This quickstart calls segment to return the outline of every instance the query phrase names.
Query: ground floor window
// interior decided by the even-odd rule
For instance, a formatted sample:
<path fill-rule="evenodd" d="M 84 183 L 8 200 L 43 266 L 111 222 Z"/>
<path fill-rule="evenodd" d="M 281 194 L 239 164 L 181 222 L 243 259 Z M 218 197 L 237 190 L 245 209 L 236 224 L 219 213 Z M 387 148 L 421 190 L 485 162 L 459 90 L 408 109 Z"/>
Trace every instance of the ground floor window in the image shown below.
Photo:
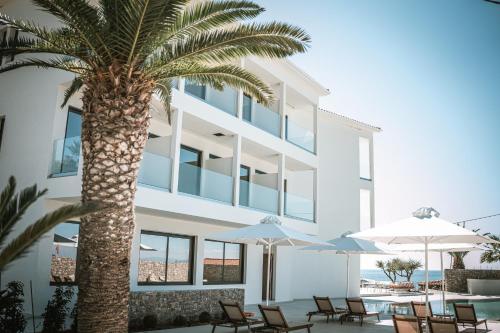
<path fill-rule="evenodd" d="M 138 274 L 138 284 L 192 284 L 193 260 L 193 253 L 194 237 L 181 235 L 167 234 L 155 232 L 142 231 L 140 242 L 140 254 Z"/>
<path fill-rule="evenodd" d="M 53 246 L 51 260 L 51 274 L 50 283 L 54 285 L 65 284 L 74 284 L 75 280 L 77 257 L 77 252 L 79 228 L 78 222 L 66 222 L 58 225 L 55 229 L 53 240 Z"/>
<path fill-rule="evenodd" d="M 204 261 L 203 280 L 204 284 L 235 284 L 243 283 L 243 269 L 244 247 L 242 244 L 206 240 L 204 243 Z"/>

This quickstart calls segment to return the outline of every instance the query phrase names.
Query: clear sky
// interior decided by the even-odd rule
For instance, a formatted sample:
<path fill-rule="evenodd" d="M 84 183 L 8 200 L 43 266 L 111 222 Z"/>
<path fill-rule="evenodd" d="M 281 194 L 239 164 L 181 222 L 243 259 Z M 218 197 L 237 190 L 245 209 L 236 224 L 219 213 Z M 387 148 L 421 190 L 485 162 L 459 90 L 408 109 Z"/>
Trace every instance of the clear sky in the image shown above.
<path fill-rule="evenodd" d="M 382 127 L 384 131 L 375 136 L 376 224 L 385 223 L 409 216 L 417 208 L 430 205 L 440 211 L 443 218 L 453 221 L 500 213 L 500 7 L 480 0 L 438 0 L 416 1 L 380 0 L 376 1 L 356 0 L 310 0 L 306 2 L 290 0 L 258 0 L 268 10 L 262 18 L 280 20 L 302 26 L 312 35 L 312 46 L 308 53 L 292 57 L 293 61 L 332 91 L 331 95 L 321 100 L 321 107 Z M 468 225 L 485 231 L 500 233 L 500 217 Z M 468 265 L 478 267 L 478 259 L 470 257 Z M 371 261 L 365 259 L 362 266 L 368 267 Z M 437 267 L 437 261 L 433 260 L 433 267 Z"/>

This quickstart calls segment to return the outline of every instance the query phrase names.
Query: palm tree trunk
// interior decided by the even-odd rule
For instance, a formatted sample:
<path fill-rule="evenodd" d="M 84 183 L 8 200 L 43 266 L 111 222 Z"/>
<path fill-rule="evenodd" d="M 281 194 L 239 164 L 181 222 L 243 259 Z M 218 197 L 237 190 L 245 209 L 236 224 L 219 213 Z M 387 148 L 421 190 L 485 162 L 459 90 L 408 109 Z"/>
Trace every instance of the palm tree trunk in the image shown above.
<path fill-rule="evenodd" d="M 147 131 L 149 124 L 149 105 L 152 89 L 151 83 L 139 76 L 121 74 L 120 67 L 110 67 L 109 71 L 87 81 L 83 96 L 82 148 L 83 156 L 82 201 L 100 201 L 111 208 L 82 219 L 79 236 L 77 278 L 79 290 L 78 295 L 78 333 L 100 332 L 107 333 L 128 331 L 128 306 L 130 283 L 130 259 L 131 243 L 135 224 L 134 201 L 138 171 L 147 137 Z"/>

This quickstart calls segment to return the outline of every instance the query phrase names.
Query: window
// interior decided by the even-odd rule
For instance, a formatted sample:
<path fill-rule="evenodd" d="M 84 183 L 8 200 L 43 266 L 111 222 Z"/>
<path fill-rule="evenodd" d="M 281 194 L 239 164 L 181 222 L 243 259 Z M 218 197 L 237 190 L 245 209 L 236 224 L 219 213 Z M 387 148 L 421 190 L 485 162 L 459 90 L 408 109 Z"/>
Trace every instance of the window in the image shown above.
<path fill-rule="evenodd" d="M 185 92 L 204 100 L 206 97 L 206 86 L 198 84 L 192 81 L 186 79 L 185 84 Z"/>
<path fill-rule="evenodd" d="M 209 154 L 209 159 L 220 159 L 220 156 L 215 155 L 213 154 Z"/>
<path fill-rule="evenodd" d="M 5 45 L 9 44 L 10 43 L 13 45 L 17 44 L 19 34 L 19 30 L 15 29 L 11 27 L 5 26 L 2 27 L 2 23 L 0 21 L 0 44 Z M 15 55 L 13 54 L 9 56 L 3 56 L 5 57 L 0 56 L 0 66 L 9 62 L 10 62 L 14 61 L 15 57 Z"/>
<path fill-rule="evenodd" d="M 360 230 L 363 230 L 371 228 L 371 190 L 361 189 L 360 192 Z"/>
<path fill-rule="evenodd" d="M 242 116 L 244 120 L 251 122 L 252 120 L 251 114 L 252 108 L 252 98 L 248 94 L 244 94 L 243 97 L 243 107 L 242 112 L 243 112 Z"/>
<path fill-rule="evenodd" d="M 178 235 L 157 233 L 155 232 L 141 231 L 138 284 L 192 284 L 193 266 L 193 251 L 194 237 Z"/>
<path fill-rule="evenodd" d="M 51 273 L 50 284 L 54 285 L 61 284 L 74 284 L 75 282 L 76 267 L 77 261 L 77 252 L 79 228 L 78 222 L 66 222 L 58 225 L 55 229 L 53 240 L 53 246 L 51 260 Z"/>
<path fill-rule="evenodd" d="M 205 253 L 204 263 L 203 278 L 204 284 L 238 284 L 243 283 L 243 268 L 244 246 L 241 244 L 206 240 L 204 249 Z"/>
<path fill-rule="evenodd" d="M 371 166 L 370 145 L 370 141 L 369 139 L 364 137 L 360 137 L 359 140 L 359 162 L 360 174 L 360 178 L 368 180 L 371 180 Z"/>
<path fill-rule="evenodd" d="M 249 204 L 249 197 L 250 183 L 249 185 L 250 177 L 250 168 L 244 165 L 240 165 L 240 185 L 239 200 L 239 204 L 243 206 L 248 206 Z"/>
<path fill-rule="evenodd" d="M 5 116 L 0 116 L 0 150 L 1 150 L 3 134 L 4 130 L 5 122 Z"/>
<path fill-rule="evenodd" d="M 202 158 L 201 151 L 187 146 L 181 145 L 180 155 L 179 174 L 179 181 L 178 188 L 179 192 L 195 195 L 200 195 L 201 170 L 201 160 Z"/>

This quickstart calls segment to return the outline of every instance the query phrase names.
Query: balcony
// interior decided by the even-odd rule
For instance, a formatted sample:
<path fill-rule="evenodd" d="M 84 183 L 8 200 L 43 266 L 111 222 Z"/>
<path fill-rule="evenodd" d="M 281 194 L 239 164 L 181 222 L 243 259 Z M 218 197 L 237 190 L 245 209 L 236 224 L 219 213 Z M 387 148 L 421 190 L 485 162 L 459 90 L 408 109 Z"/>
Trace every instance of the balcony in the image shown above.
<path fill-rule="evenodd" d="M 80 135 L 76 137 L 72 137 L 60 139 L 55 140 L 53 146 L 53 153 L 50 170 L 50 177 L 56 177 L 73 176 L 77 174 L 78 170 L 80 155 L 81 140 Z"/>
<path fill-rule="evenodd" d="M 240 180 L 240 188 L 239 205 L 245 207 L 276 214 L 278 213 L 278 191 L 272 187 L 261 185 L 251 182 L 244 180 Z"/>
<path fill-rule="evenodd" d="M 138 184 L 148 186 L 159 189 L 164 190 L 171 190 L 171 175 L 172 161 L 170 157 L 158 154 L 152 153 L 146 150 L 144 153 L 141 163 L 138 176 Z"/>
<path fill-rule="evenodd" d="M 244 95 L 243 102 L 243 119 L 248 122 L 257 127 L 275 136 L 280 137 L 281 121 L 281 116 L 276 109 L 278 105 L 276 101 L 270 108 L 263 105 L 255 101 L 248 95 Z"/>
<path fill-rule="evenodd" d="M 230 87 L 226 87 L 221 91 L 215 89 L 211 87 L 197 84 L 186 79 L 185 86 L 185 92 L 190 95 L 203 100 L 207 103 L 233 116 L 237 116 L 237 108 L 238 92 Z"/>
<path fill-rule="evenodd" d="M 315 134 L 310 130 L 304 128 L 300 126 L 296 123 L 290 120 L 289 117 L 286 117 L 286 123 L 285 136 L 287 141 L 312 153 L 315 153 Z"/>
<path fill-rule="evenodd" d="M 309 199 L 286 192 L 285 195 L 285 205 L 284 214 L 287 216 L 311 222 L 315 222 L 314 209 L 314 200 Z"/>

